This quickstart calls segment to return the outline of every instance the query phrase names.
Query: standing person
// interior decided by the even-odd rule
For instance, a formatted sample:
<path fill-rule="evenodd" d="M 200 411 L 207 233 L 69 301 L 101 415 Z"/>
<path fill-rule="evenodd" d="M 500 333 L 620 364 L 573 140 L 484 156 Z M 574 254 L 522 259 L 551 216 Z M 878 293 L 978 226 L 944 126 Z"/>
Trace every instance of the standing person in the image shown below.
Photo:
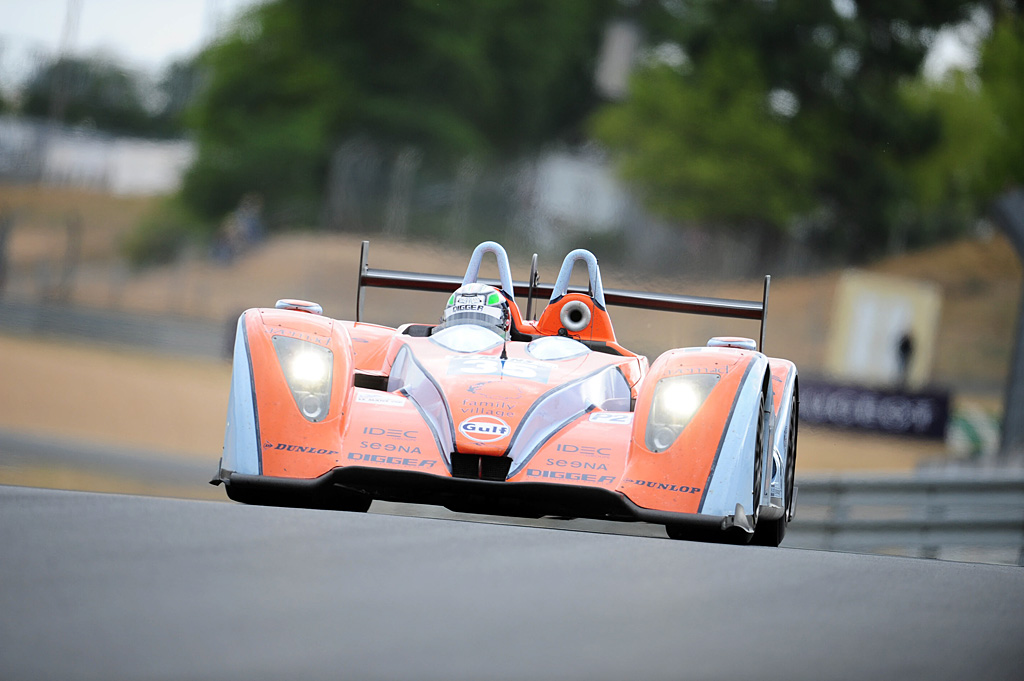
<path fill-rule="evenodd" d="M 900 388 L 906 389 L 909 381 L 910 370 L 914 349 L 914 343 L 912 333 L 908 330 L 901 335 L 897 345 L 897 356 Z"/>

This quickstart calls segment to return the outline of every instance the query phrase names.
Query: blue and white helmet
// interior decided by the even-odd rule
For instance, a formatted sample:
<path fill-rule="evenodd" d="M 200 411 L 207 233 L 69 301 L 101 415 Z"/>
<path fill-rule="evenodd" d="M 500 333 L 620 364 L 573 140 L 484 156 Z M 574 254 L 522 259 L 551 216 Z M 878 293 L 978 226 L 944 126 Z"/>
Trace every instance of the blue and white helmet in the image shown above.
<path fill-rule="evenodd" d="M 460 286 L 450 297 L 442 315 L 440 328 L 447 328 L 462 324 L 473 324 L 487 328 L 506 338 L 510 327 L 510 316 L 508 300 L 494 287 L 476 282 Z"/>

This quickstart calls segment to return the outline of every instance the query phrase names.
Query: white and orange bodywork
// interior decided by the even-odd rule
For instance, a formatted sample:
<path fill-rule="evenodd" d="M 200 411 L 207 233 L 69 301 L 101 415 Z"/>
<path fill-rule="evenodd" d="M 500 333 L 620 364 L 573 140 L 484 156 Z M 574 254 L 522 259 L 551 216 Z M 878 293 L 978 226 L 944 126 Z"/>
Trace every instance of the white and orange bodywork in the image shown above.
<path fill-rule="evenodd" d="M 594 256 L 581 251 L 569 254 L 549 303 L 537 321 L 523 321 L 516 305 L 503 249 L 489 241 L 479 247 L 465 279 L 475 279 L 482 253 L 495 253 L 512 309 L 512 329 L 509 341 L 487 330 L 408 325 L 396 329 L 359 322 L 334 320 L 287 301 L 276 309 L 250 309 L 240 317 L 236 334 L 232 386 L 223 457 L 215 483 L 224 483 L 231 498 L 245 502 L 363 510 L 375 499 L 441 504 L 457 510 L 648 521 L 667 525 L 671 536 L 752 536 L 777 545 L 792 513 L 797 371 L 791 362 L 767 358 L 747 339 L 713 339 L 710 347 L 669 350 L 652 363 L 616 344 Z M 290 382 L 285 361 L 306 349 L 329 366 L 329 393 L 312 399 Z M 568 275 L 575 260 L 585 260 L 592 276 L 588 294 L 568 291 Z"/>

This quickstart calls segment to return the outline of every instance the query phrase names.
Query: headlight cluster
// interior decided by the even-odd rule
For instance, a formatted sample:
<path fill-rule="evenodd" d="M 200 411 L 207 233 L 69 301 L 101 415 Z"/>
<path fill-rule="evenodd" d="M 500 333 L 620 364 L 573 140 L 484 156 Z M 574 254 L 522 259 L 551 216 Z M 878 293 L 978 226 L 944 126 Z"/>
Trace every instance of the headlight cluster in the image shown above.
<path fill-rule="evenodd" d="M 703 373 L 676 376 L 661 379 L 656 386 L 646 429 L 645 444 L 648 449 L 654 452 L 660 452 L 669 448 L 701 407 L 719 380 L 719 374 Z"/>
<path fill-rule="evenodd" d="M 304 340 L 282 336 L 273 336 L 272 340 L 278 359 L 295 402 L 302 416 L 312 422 L 318 422 L 324 419 L 328 413 L 331 395 L 333 368 L 333 354 L 330 349 Z"/>

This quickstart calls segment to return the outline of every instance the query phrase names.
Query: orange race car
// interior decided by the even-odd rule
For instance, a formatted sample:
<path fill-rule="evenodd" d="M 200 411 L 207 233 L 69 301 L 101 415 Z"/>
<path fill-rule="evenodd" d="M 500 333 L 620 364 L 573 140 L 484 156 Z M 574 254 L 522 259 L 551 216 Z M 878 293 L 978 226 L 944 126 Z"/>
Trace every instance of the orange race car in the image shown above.
<path fill-rule="evenodd" d="M 223 456 L 213 484 L 224 483 L 229 498 L 248 503 L 366 511 L 374 499 L 443 505 L 453 510 L 525 516 L 583 517 L 664 524 L 670 536 L 779 545 L 794 511 L 798 390 L 795 364 L 763 355 L 754 339 L 716 336 L 705 346 L 668 350 L 653 362 L 618 345 L 607 307 L 611 305 L 760 320 L 762 345 L 769 278 L 761 301 L 741 301 L 604 289 L 596 257 L 582 248 L 568 253 L 553 285 L 538 283 L 535 255 L 529 281 L 514 283 L 505 249 L 489 241 L 476 247 L 464 278 L 373 269 L 367 264 L 368 242 L 362 243 L 356 321 L 326 318 L 318 304 L 291 299 L 243 312 L 237 325 L 231 390 Z M 439 324 L 412 323 L 393 328 L 361 322 L 365 288 L 374 286 L 450 293 Z M 575 264 L 585 263 L 589 284 L 586 290 L 568 285 Z M 482 258 L 494 255 L 500 280 L 479 278 Z M 530 319 L 534 296 L 550 297 L 536 320 Z M 517 293 L 528 298 L 525 319 L 516 302 Z"/>

